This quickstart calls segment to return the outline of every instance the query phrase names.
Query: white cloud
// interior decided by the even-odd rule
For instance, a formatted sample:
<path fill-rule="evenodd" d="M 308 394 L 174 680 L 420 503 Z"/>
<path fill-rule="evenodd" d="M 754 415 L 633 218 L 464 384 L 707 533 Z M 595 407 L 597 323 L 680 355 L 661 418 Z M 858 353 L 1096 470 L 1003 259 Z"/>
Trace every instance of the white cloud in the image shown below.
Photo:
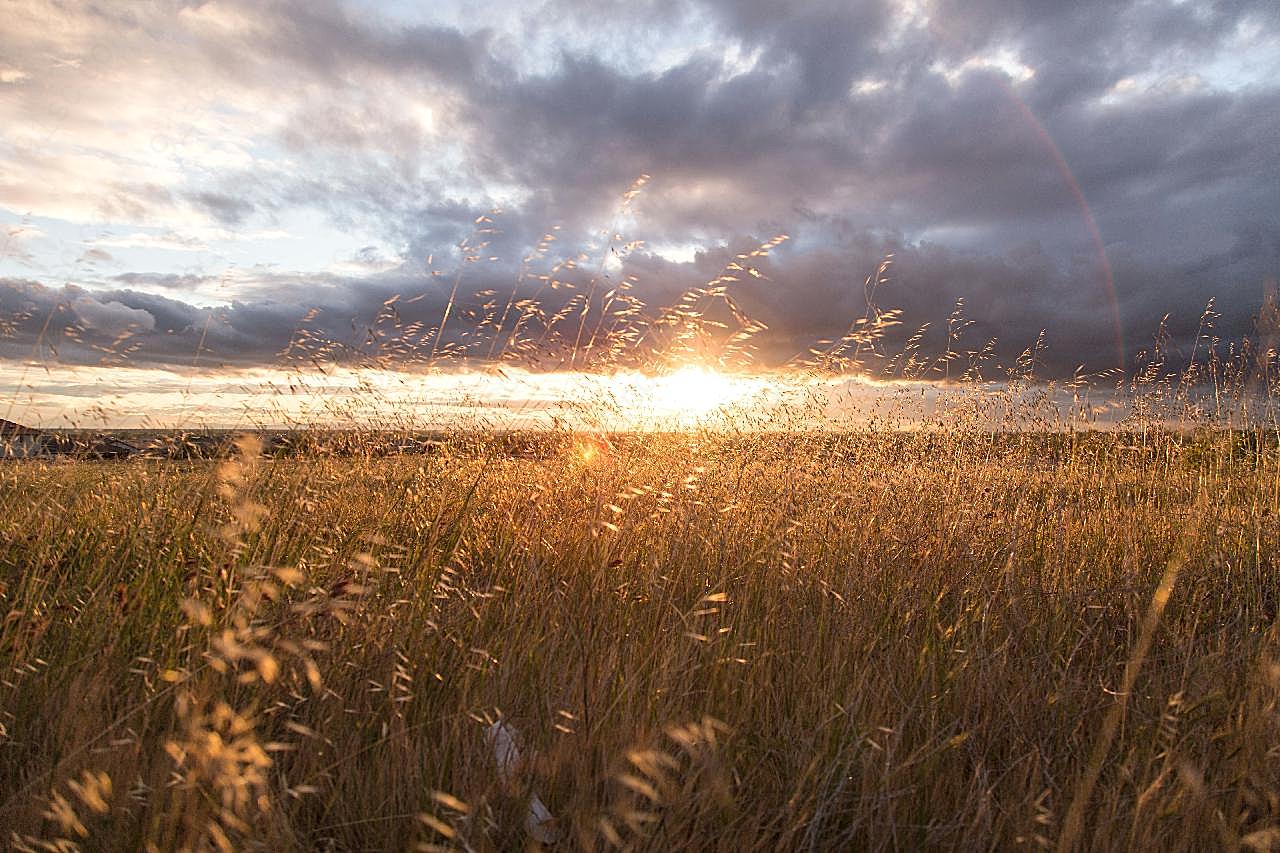
<path fill-rule="evenodd" d="M 1035 77 L 1036 69 L 1022 61 L 1018 54 L 1009 48 L 1003 47 L 989 52 L 969 57 L 959 64 L 948 65 L 936 62 L 932 69 L 940 73 L 951 84 L 957 84 L 965 73 L 974 70 L 994 71 L 1004 74 L 1017 84 L 1025 83 Z"/>

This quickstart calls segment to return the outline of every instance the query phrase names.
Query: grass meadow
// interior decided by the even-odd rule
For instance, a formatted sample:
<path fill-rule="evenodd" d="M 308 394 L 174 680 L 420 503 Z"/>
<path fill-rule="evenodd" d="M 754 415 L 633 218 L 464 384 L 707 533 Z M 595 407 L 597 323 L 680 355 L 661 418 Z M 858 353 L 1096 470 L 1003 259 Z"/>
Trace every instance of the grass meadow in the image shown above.
<path fill-rule="evenodd" d="M 696 432 L 566 439 L 546 453 L 518 456 L 460 434 L 428 455 L 265 458 L 251 436 L 226 460 L 15 462 L 0 465 L 0 825 L 13 849 L 513 850 L 549 844 L 561 849 L 1273 849 L 1280 841 L 1279 465 L 1273 436 L 1219 431 L 1050 434 L 889 430 L 835 435 Z M 518 740 L 520 760 L 498 766 L 495 724 Z M 553 816 L 530 831 L 531 795 Z"/>
<path fill-rule="evenodd" d="M 506 0 L 0 0 L 0 853 L 152 853 L 978 851 L 1280 851 L 1280 0 L 875 0 Z"/>
<path fill-rule="evenodd" d="M 331 339 L 304 324 L 283 354 L 291 394 L 334 364 L 395 373 L 410 387 L 457 363 L 601 377 L 642 369 L 677 414 L 697 414 L 668 431 L 610 433 L 608 395 L 584 391 L 569 401 L 579 414 L 526 441 L 498 431 L 451 429 L 403 454 L 386 429 L 402 412 L 371 379 L 341 423 L 382 422 L 364 432 L 298 428 L 289 452 L 253 433 L 211 459 L 7 460 L 0 464 L 0 831 L 13 849 L 273 850 L 679 850 L 1280 848 L 1280 469 L 1275 299 L 1260 311 L 1256 339 L 1219 339 L 1211 301 L 1185 358 L 1164 325 L 1133 369 L 1045 382 L 1039 374 L 1044 335 L 1010 363 L 992 341 L 971 347 L 961 300 L 937 340 L 926 322 L 889 357 L 901 313 L 874 305 L 890 259 L 865 281 L 866 315 L 785 367 L 818 383 L 865 376 L 917 401 L 944 387 L 955 399 L 914 413 L 893 403 L 849 429 L 789 398 L 767 412 L 751 401 L 721 418 L 719 408 L 751 374 L 762 324 L 745 315 L 727 290 L 787 238 L 780 234 L 656 312 L 606 275 L 613 237 L 606 238 L 597 275 L 576 285 L 559 279 L 587 263 L 559 262 L 533 282 L 551 301 L 523 298 L 525 271 L 508 292 L 464 304 L 457 275 L 439 323 L 409 320 L 389 298 L 361 344 Z M 133 352 L 123 336 L 102 352 L 119 361 Z M 467 264 L 486 253 L 463 241 Z M 549 252 L 549 233 L 525 266 Z"/>

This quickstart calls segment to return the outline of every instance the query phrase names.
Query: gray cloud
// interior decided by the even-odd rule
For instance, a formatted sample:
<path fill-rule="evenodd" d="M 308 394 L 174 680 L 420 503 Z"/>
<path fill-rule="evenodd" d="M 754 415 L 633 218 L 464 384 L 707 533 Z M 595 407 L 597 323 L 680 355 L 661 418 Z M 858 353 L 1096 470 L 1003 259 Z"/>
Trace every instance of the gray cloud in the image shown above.
<path fill-rule="evenodd" d="M 635 293 L 654 306 L 715 275 L 734 253 L 784 231 L 794 239 L 763 264 L 770 278 L 735 284 L 742 307 L 771 326 L 762 353 L 775 362 L 837 333 L 866 306 L 860 284 L 886 253 L 897 257 L 883 304 L 904 309 L 904 330 L 944 320 L 957 299 L 965 298 L 973 338 L 998 338 L 1007 360 L 1047 329 L 1053 370 L 1103 369 L 1143 348 L 1166 311 L 1183 334 L 1215 296 L 1225 336 L 1247 335 L 1266 280 L 1280 265 L 1280 85 L 1242 65 L 1241 54 L 1256 51 L 1254 66 L 1280 68 L 1280 13 L 1272 2 L 1080 3 L 933 0 L 912 17 L 896 3 L 797 2 L 779 10 L 758 2 L 587 3 L 556 0 L 531 13 L 498 9 L 473 26 L 364 20 L 338 2 L 179 4 L 158 13 L 98 9 L 80 31 L 86 58 L 128 76 L 144 60 L 166 69 L 156 86 L 185 72 L 201 81 L 211 99 L 266 110 L 260 131 L 240 148 L 271 150 L 188 171 L 176 186 L 131 173 L 105 182 L 94 208 L 120 221 L 155 221 L 181 209 L 225 228 L 270 226 L 291 210 L 318 210 L 339 227 L 370 229 L 404 252 L 401 267 L 363 277 L 263 275 L 253 296 L 209 312 L 182 299 L 203 282 L 191 273 L 132 271 L 88 289 L 102 319 L 111 304 L 155 318 L 137 332 L 155 359 L 187 357 L 201 334 L 219 358 L 245 363 L 274 358 L 313 307 L 315 334 L 360 353 L 385 300 L 398 293 L 429 295 L 398 308 L 402 325 L 434 326 L 444 302 L 421 262 L 429 254 L 443 267 L 461 262 L 456 246 L 490 207 L 506 207 L 483 253 L 502 260 L 466 277 L 464 300 L 478 311 L 488 291 L 509 292 L 520 260 L 553 224 L 563 225 L 557 249 L 567 257 L 613 223 L 620 193 L 641 172 L 654 176 L 625 219 L 627 236 L 650 241 L 613 275 L 635 274 Z M 70 77 L 39 73 L 37 57 L 0 39 L 15 67 L 34 69 L 20 88 L 26 111 L 72 133 L 98 131 Z M 599 33 L 602 18 L 617 22 L 642 44 L 684 43 L 668 60 L 644 66 Z M 7 301 L 57 302 L 50 284 L 8 284 Z M 32 147 L 15 146 L 9 161 L 34 175 L 56 169 Z M 559 26 L 570 35 L 534 63 L 513 49 L 546 42 Z M 702 247 L 695 261 L 680 264 L 657 255 L 671 245 Z M 543 294 L 554 312 L 570 291 Z"/>

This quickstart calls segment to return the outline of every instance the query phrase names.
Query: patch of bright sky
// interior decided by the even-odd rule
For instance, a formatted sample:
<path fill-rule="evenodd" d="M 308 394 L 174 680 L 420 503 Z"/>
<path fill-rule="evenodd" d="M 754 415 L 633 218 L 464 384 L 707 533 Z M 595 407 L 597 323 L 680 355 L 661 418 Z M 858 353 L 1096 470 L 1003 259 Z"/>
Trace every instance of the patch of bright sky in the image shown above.
<path fill-rule="evenodd" d="M 1231 90 L 1260 85 L 1273 84 L 1280 76 L 1280 40 L 1258 21 L 1247 18 L 1237 29 L 1226 49 L 1221 50 L 1211 59 L 1198 67 L 1198 73 L 1214 87 Z"/>
<path fill-rule="evenodd" d="M 0 276 L 45 278 L 52 284 L 61 281 L 93 286 L 125 271 L 218 277 L 235 268 L 263 264 L 272 269 L 358 275 L 381 271 L 399 261 L 400 249 L 383 241 L 377 233 L 356 228 L 338 228 L 317 210 L 297 209 L 283 212 L 274 227 L 235 229 L 200 227 L 180 230 L 126 225 L 84 224 L 46 217 L 24 216 L 0 207 Z M 183 292 L 195 301 L 216 297 L 214 293 Z"/>
<path fill-rule="evenodd" d="M 0 417 L 43 427 L 114 428 L 216 428 L 354 425 L 424 429 L 446 427 L 551 427 L 561 423 L 596 429 L 644 429 L 688 427 L 737 409 L 744 417 L 808 391 L 812 384 L 806 379 L 785 382 L 763 376 L 722 375 L 689 368 L 662 376 L 622 373 L 611 376 L 563 372 L 533 373 L 511 369 L 491 372 L 420 374 L 332 367 L 324 373 L 263 368 L 206 373 L 176 369 L 96 367 L 0 362 L 0 384 L 17 390 L 0 401 Z"/>
<path fill-rule="evenodd" d="M 1193 57 L 1187 64 L 1166 64 L 1117 81 L 1100 99 L 1101 104 L 1110 106 L 1162 94 L 1185 94 L 1196 91 L 1237 91 L 1253 87 L 1273 84 L 1280 76 L 1280 40 L 1257 18 L 1244 18 L 1230 35 L 1223 39 L 1211 57 Z"/>
<path fill-rule="evenodd" d="M 850 94 L 854 96 L 864 96 L 878 93 L 887 89 L 891 85 L 888 80 L 880 78 L 861 78 L 854 81 L 850 86 Z"/>
<path fill-rule="evenodd" d="M 645 246 L 649 252 L 672 263 L 691 263 L 695 260 L 698 253 L 707 251 L 707 246 L 699 242 L 656 242 Z"/>
<path fill-rule="evenodd" d="M 350 427 L 421 430 L 443 428 L 565 428 L 596 431 L 708 428 L 738 431 L 859 428 L 918 429 L 961 423 L 1005 429 L 1116 425 L 1131 410 L 1131 402 L 1101 388 L 1096 394 L 1058 387 L 1009 386 L 998 382 L 953 387 L 927 382 L 880 382 L 846 377 L 793 374 L 720 374 L 687 367 L 668 375 L 543 373 L 508 370 L 471 373 L 412 374 L 331 367 L 324 373 L 261 368 L 207 373 L 180 369 L 96 367 L 0 362 L 0 386 L 15 389 L 0 399 L 0 417 L 44 428 L 148 428 L 152 429 Z"/>

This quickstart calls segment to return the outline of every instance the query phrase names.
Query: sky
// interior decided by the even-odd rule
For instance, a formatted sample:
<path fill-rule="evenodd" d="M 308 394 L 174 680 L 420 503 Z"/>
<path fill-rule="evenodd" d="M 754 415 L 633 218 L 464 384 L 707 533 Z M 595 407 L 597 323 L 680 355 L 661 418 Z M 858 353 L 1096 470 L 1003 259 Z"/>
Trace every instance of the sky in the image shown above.
<path fill-rule="evenodd" d="M 867 277 L 892 258 L 873 301 L 902 319 L 882 344 L 886 356 L 925 322 L 924 347 L 945 348 L 948 316 L 962 299 L 967 348 L 990 342 L 994 365 L 1009 364 L 1044 331 L 1044 376 L 1131 366 L 1168 314 L 1174 351 L 1186 353 L 1210 298 L 1222 337 L 1248 336 L 1280 264 L 1280 5 L 1272 1 L 889 0 L 885 2 L 697 0 L 406 3 L 399 0 L 139 1 L 0 0 L 0 361 L 42 368 L 22 382 L 52 394 L 64 374 L 99 366 L 98 386 L 145 382 L 146 371 L 250 371 L 278 367 L 287 352 L 330 359 L 378 354 L 382 369 L 420 369 L 424 351 L 469 352 L 472 369 L 499 349 L 465 333 L 495 298 L 539 299 L 547 314 L 618 287 L 653 310 L 712 280 L 733 300 L 726 324 L 752 320 L 757 368 L 782 366 L 867 313 Z M 781 234 L 790 238 L 763 254 L 740 257 Z M 435 334 L 452 293 L 454 326 Z M 546 354 L 534 367 L 564 368 L 564 355 Z"/>

